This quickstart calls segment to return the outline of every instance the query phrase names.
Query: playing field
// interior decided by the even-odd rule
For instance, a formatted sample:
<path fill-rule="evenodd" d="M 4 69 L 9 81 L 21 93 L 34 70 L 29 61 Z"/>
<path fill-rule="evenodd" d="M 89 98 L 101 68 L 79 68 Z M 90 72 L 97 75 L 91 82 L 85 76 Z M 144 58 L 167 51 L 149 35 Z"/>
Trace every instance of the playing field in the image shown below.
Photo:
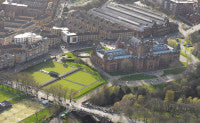
<path fill-rule="evenodd" d="M 49 87 L 59 85 L 59 84 L 63 86 L 62 87 L 67 89 L 68 90 L 72 89 L 77 90 L 79 90 L 84 87 L 84 86 L 74 83 L 71 82 L 63 79 L 61 80 L 60 80 L 52 84 L 45 87 L 44 89 L 48 89 Z M 69 93 L 69 92 L 68 91 L 68 93 Z"/>
<path fill-rule="evenodd" d="M 31 74 L 33 76 L 34 80 L 40 84 L 44 83 L 54 78 L 49 75 L 41 72 L 40 71 L 40 70 L 44 70 L 49 72 L 52 71 L 59 73 L 59 75 L 61 75 L 70 71 L 74 69 L 76 68 L 74 68 L 69 66 L 56 62 L 50 61 L 46 61 L 48 62 L 44 62 L 35 66 L 31 67 L 24 71 L 22 72 L 27 72 Z"/>
<path fill-rule="evenodd" d="M 5 100 L 9 99 L 15 96 L 15 95 L 9 93 L 0 89 L 0 102 L 4 101 Z"/>
<path fill-rule="evenodd" d="M 88 85 L 102 78 L 100 77 L 86 72 L 80 71 L 77 72 L 71 75 L 66 77 L 66 79 L 74 81 L 85 85 Z"/>
<path fill-rule="evenodd" d="M 12 108 L 9 109 L 5 111 L 0 114 L 0 123 L 16 123 L 34 114 L 44 108 L 43 105 L 39 104 L 39 103 L 27 100 L 25 101 L 23 101 L 13 105 Z"/>
<path fill-rule="evenodd" d="M 41 84 L 50 80 L 54 78 L 50 76 L 50 75 L 42 73 L 38 71 L 36 71 L 32 73 L 33 76 L 35 81 L 40 84 Z"/>

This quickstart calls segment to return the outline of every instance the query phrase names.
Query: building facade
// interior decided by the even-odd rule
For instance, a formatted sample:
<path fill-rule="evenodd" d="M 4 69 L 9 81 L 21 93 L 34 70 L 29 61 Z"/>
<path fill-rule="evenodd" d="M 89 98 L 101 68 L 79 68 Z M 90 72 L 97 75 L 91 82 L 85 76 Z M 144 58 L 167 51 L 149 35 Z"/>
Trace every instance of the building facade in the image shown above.
<path fill-rule="evenodd" d="M 180 52 L 178 47 L 178 49 L 174 49 L 171 47 L 163 43 L 156 43 L 149 39 L 144 39 L 133 37 L 132 38 L 128 40 L 120 39 L 116 42 L 116 49 L 109 50 L 99 49 L 98 48 L 92 51 L 91 55 L 91 59 L 94 64 L 96 64 L 104 70 L 108 72 L 112 72 L 123 71 L 123 66 L 127 64 L 129 64 L 133 72 L 134 71 L 140 72 L 143 71 L 150 71 L 158 69 L 164 67 L 168 66 L 171 63 L 176 60 L 180 60 L 179 59 Z"/>
<path fill-rule="evenodd" d="M 5 54 L 0 56 L 0 69 L 11 67 L 12 67 L 16 64 L 15 63 L 14 55 L 12 55 L 7 53 Z"/>

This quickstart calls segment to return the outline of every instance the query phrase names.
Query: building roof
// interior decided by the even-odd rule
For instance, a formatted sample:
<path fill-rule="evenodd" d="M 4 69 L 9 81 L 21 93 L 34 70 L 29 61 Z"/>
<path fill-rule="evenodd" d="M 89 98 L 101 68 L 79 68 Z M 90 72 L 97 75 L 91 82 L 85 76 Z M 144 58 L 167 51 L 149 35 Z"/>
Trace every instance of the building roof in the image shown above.
<path fill-rule="evenodd" d="M 25 33 L 16 35 L 16 36 L 13 37 L 16 38 L 33 38 L 42 39 L 42 36 L 38 35 L 34 33 L 28 32 Z"/>
<path fill-rule="evenodd" d="M 164 16 L 156 13 L 144 8 L 133 5 L 125 5 L 113 3 L 111 3 L 99 8 L 92 9 L 88 12 L 96 16 L 101 17 L 114 23 L 118 23 L 118 24 L 126 26 L 129 29 L 137 30 L 142 32 L 145 29 L 149 27 L 152 27 L 155 23 L 158 24 L 164 24 L 168 19 Z"/>

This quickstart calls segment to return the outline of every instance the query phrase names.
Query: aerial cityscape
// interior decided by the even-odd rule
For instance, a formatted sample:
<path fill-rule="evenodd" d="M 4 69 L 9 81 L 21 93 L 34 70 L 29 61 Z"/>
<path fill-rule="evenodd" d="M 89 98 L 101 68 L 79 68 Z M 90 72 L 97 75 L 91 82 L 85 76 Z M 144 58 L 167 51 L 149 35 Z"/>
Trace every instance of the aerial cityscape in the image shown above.
<path fill-rule="evenodd" d="M 200 123 L 200 0 L 0 0 L 0 123 Z"/>

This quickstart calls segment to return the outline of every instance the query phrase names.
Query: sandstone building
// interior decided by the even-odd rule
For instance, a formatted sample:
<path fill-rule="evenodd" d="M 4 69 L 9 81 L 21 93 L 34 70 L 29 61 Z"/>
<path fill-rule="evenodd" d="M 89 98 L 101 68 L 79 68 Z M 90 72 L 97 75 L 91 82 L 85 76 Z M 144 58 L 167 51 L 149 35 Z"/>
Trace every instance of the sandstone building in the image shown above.
<path fill-rule="evenodd" d="M 163 43 L 154 42 L 150 39 L 145 39 L 133 37 L 130 39 L 119 39 L 116 43 L 116 49 L 108 50 L 100 49 L 98 48 L 92 51 L 91 55 L 91 59 L 93 63 L 97 64 L 99 67 L 108 72 L 112 72 L 123 71 L 123 65 L 130 64 L 129 68 L 125 68 L 127 69 L 131 68 L 131 71 L 138 71 L 136 72 L 145 71 L 149 71 L 158 69 L 167 66 L 174 61 L 179 59 L 180 52 L 179 49 L 174 49 L 171 47 Z"/>

